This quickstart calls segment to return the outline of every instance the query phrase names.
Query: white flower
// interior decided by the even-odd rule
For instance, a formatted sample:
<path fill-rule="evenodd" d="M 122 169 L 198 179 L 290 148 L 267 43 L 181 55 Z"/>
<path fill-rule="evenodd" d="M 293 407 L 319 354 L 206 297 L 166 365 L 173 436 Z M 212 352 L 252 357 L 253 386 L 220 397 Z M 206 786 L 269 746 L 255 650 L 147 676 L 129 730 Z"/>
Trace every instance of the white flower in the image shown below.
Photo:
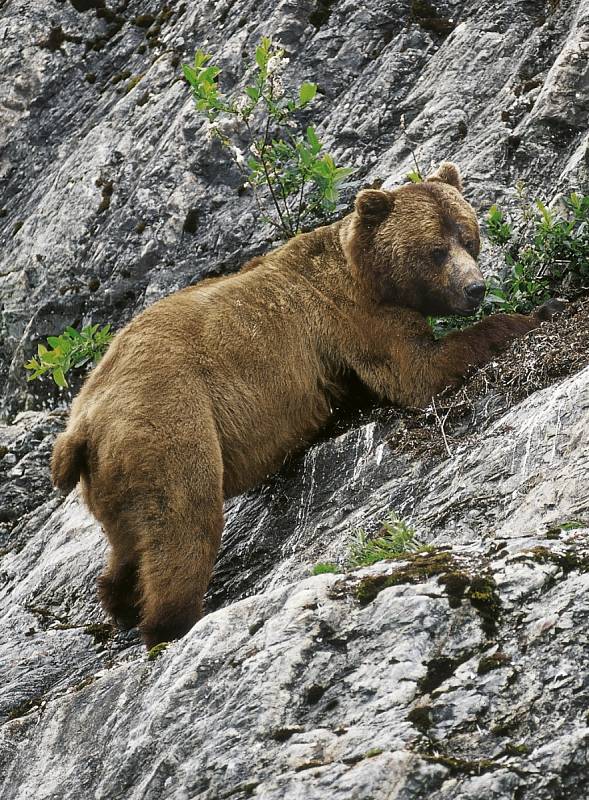
<path fill-rule="evenodd" d="M 284 50 L 275 50 L 269 59 L 267 65 L 267 73 L 269 76 L 279 74 L 289 62 L 288 58 L 284 57 Z"/>
<path fill-rule="evenodd" d="M 280 99 L 284 94 L 284 88 L 283 84 L 282 79 L 279 75 L 274 75 L 272 82 L 272 95 L 273 99 Z"/>
<path fill-rule="evenodd" d="M 250 148 L 249 148 L 253 155 L 258 156 L 260 155 L 259 149 L 257 143 L 255 142 L 250 145 Z"/>
<path fill-rule="evenodd" d="M 237 164 L 241 164 L 245 163 L 245 159 L 243 151 L 238 147 L 234 145 L 231 145 L 230 148 Z"/>
<path fill-rule="evenodd" d="M 208 141 L 212 141 L 213 139 L 219 135 L 219 130 L 216 124 L 209 122 L 206 132 L 206 137 Z"/>
<path fill-rule="evenodd" d="M 249 99 L 244 96 L 240 96 L 237 100 L 235 104 L 235 109 L 239 117 L 243 118 L 245 116 L 244 112 L 249 108 Z"/>

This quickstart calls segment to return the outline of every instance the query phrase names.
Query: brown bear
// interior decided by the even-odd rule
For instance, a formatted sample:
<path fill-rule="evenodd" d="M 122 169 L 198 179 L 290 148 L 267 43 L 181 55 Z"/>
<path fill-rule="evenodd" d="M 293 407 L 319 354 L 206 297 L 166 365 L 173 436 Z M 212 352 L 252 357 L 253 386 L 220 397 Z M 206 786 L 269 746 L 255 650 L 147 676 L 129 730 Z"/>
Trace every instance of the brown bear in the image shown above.
<path fill-rule="evenodd" d="M 495 314 L 465 330 L 435 341 L 425 315 L 469 314 L 479 306 L 486 288 L 477 264 L 479 233 L 475 212 L 462 196 L 461 176 L 453 164 L 445 163 L 423 183 L 402 186 L 394 191 L 364 190 L 357 195 L 354 212 L 335 223 L 298 236 L 234 274 L 184 289 L 152 305 L 121 330 L 73 403 L 67 430 L 56 439 L 52 461 L 53 482 L 67 492 L 81 479 L 84 500 L 105 531 L 111 546 L 110 562 L 98 582 L 104 608 L 124 627 L 139 624 L 146 647 L 184 635 L 199 618 L 223 531 L 223 501 L 259 483 L 281 465 L 286 455 L 305 446 L 326 422 L 336 401 L 346 391 L 346 377 L 354 373 L 379 399 L 404 406 L 421 406 L 446 386 L 458 383 L 470 367 L 482 364 L 514 338 L 537 326 L 542 315 Z"/>

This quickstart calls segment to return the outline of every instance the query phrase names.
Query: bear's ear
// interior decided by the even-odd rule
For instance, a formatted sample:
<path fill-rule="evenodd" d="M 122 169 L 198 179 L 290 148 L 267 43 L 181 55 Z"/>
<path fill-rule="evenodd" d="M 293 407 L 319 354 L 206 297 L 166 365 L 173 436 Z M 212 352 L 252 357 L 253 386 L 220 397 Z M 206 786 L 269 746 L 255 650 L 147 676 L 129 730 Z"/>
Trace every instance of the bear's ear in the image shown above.
<path fill-rule="evenodd" d="M 433 181 L 445 183 L 451 185 L 461 193 L 463 192 L 463 185 L 460 172 L 457 166 L 450 162 L 442 162 L 436 171 L 430 175 L 426 177 L 426 181 Z"/>
<path fill-rule="evenodd" d="M 359 192 L 355 201 L 355 210 L 361 220 L 370 224 L 377 224 L 383 221 L 392 210 L 394 205 L 393 193 L 384 190 L 370 189 L 366 189 Z"/>

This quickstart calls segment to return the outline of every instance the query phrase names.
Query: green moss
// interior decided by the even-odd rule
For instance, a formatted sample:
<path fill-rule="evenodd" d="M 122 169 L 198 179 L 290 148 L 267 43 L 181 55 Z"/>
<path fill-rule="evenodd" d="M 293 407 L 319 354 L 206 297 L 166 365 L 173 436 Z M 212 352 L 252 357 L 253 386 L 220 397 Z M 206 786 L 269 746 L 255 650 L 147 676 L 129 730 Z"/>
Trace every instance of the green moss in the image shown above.
<path fill-rule="evenodd" d="M 149 28 L 155 21 L 156 17 L 151 14 L 147 13 L 145 14 L 138 15 L 130 22 L 135 26 L 143 28 Z"/>
<path fill-rule="evenodd" d="M 382 590 L 405 583 L 414 584 L 423 582 L 437 575 L 442 575 L 450 570 L 453 563 L 450 553 L 443 551 L 437 551 L 424 554 L 409 554 L 402 556 L 402 560 L 409 562 L 407 566 L 401 568 L 390 575 L 383 575 L 367 576 L 360 581 L 356 588 L 356 597 L 364 605 L 373 601 Z"/>
<path fill-rule="evenodd" d="M 136 75 L 131 78 L 126 85 L 125 89 L 125 93 L 128 93 L 134 89 L 139 83 L 143 79 L 144 73 Z"/>
<path fill-rule="evenodd" d="M 514 730 L 518 728 L 519 724 L 517 719 L 511 718 L 513 719 L 506 719 L 501 722 L 490 728 L 492 734 L 499 737 L 510 736 Z"/>
<path fill-rule="evenodd" d="M 448 597 L 449 603 L 451 607 L 458 607 L 464 597 L 466 590 L 470 584 L 471 578 L 467 573 L 460 569 L 456 569 L 448 572 L 440 577 L 439 581 L 445 588 Z"/>
<path fill-rule="evenodd" d="M 553 563 L 562 569 L 566 575 L 573 570 L 577 570 L 581 572 L 587 572 L 589 568 L 589 556 L 578 552 L 575 548 L 571 548 L 566 552 L 555 552 L 548 548 L 541 546 L 537 546 L 521 552 L 522 556 L 526 556 L 539 563 Z"/>
<path fill-rule="evenodd" d="M 320 562 L 315 565 L 312 569 L 312 575 L 317 575 L 329 573 L 340 573 L 341 571 L 340 567 L 336 564 L 331 562 Z"/>
<path fill-rule="evenodd" d="M 73 690 L 75 691 L 79 691 L 92 684 L 97 680 L 96 676 L 90 675 L 85 678 L 76 685 Z"/>
<path fill-rule="evenodd" d="M 367 750 L 363 757 L 365 759 L 369 759 L 379 755 L 383 753 L 383 749 L 378 747 L 374 747 Z"/>
<path fill-rule="evenodd" d="M 435 6 L 426 0 L 412 0 L 410 12 L 410 19 L 417 24 L 423 29 L 442 36 L 447 36 L 453 31 L 457 23 L 451 18 L 440 15 Z"/>
<path fill-rule="evenodd" d="M 112 84 L 115 85 L 124 80 L 126 80 L 131 77 L 131 70 L 126 69 L 112 76 L 111 81 Z"/>
<path fill-rule="evenodd" d="M 497 651 L 495 654 L 481 658 L 476 672 L 480 675 L 485 674 L 493 670 L 498 669 L 510 663 L 510 657 L 501 651 Z"/>
<path fill-rule="evenodd" d="M 170 19 L 173 14 L 173 10 L 169 6 L 165 6 L 158 14 L 157 19 L 160 24 L 164 24 Z"/>
<path fill-rule="evenodd" d="M 154 661 L 160 657 L 162 653 L 166 650 L 170 643 L 168 642 L 161 642 L 150 649 L 147 653 L 147 661 Z"/>
<path fill-rule="evenodd" d="M 484 633 L 494 635 L 501 612 L 501 602 L 496 590 L 496 584 L 491 575 L 472 575 L 457 564 L 449 551 L 429 551 L 424 553 L 406 554 L 398 558 L 409 563 L 396 571 L 391 575 L 382 575 L 368 576 L 362 579 L 355 588 L 356 597 L 361 604 L 365 605 L 373 601 L 381 591 L 396 585 L 420 583 L 437 576 L 440 584 L 444 586 L 451 607 L 458 607 L 463 599 L 467 599 L 480 616 Z"/>
<path fill-rule="evenodd" d="M 274 740 L 279 742 L 283 742 L 287 741 L 296 733 L 300 733 L 304 731 L 304 728 L 300 726 L 295 726 L 293 727 L 286 727 L 280 728 L 273 730 L 270 734 L 270 738 Z"/>
<path fill-rule="evenodd" d="M 505 748 L 505 752 L 509 755 L 515 756 L 528 754 L 530 752 L 531 748 L 527 745 L 523 743 L 515 744 L 517 743 L 508 743 Z"/>
<path fill-rule="evenodd" d="M 431 706 L 427 705 L 422 706 L 417 706 L 410 711 L 407 716 L 407 720 L 413 724 L 416 729 L 423 733 L 424 733 L 430 728 L 432 723 L 431 716 Z"/>
<path fill-rule="evenodd" d="M 589 527 L 589 521 L 577 519 L 572 519 L 556 524 L 548 529 L 545 535 L 547 539 L 559 539 L 563 531 L 567 531 Z"/>
<path fill-rule="evenodd" d="M 102 198 L 96 213 L 101 214 L 109 209 L 112 195 L 114 190 L 114 185 L 112 181 L 108 181 L 100 178 L 96 182 L 96 186 L 102 189 Z"/>
<path fill-rule="evenodd" d="M 481 618 L 483 631 L 490 637 L 496 632 L 497 624 L 501 614 L 501 602 L 496 589 L 496 583 L 494 579 L 490 576 L 474 576 L 465 594 Z"/>
<path fill-rule="evenodd" d="M 29 698 L 12 708 L 8 713 L 8 719 L 13 720 L 24 716 L 34 709 L 40 706 L 42 702 L 42 696 Z"/>
<path fill-rule="evenodd" d="M 422 757 L 429 762 L 443 765 L 453 774 L 464 774 L 477 775 L 495 768 L 495 763 L 490 759 L 467 760 L 459 757 L 444 755 L 423 755 Z"/>

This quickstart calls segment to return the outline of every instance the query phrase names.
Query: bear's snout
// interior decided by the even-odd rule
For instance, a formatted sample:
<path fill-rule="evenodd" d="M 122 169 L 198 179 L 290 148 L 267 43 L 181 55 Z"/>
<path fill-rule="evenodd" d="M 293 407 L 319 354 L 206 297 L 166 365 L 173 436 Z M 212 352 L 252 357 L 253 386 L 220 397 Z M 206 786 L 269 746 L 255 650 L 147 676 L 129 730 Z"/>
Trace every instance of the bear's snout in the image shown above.
<path fill-rule="evenodd" d="M 469 284 L 464 287 L 464 293 L 468 301 L 476 307 L 480 305 L 485 294 L 486 288 L 484 283 L 478 281 Z"/>

